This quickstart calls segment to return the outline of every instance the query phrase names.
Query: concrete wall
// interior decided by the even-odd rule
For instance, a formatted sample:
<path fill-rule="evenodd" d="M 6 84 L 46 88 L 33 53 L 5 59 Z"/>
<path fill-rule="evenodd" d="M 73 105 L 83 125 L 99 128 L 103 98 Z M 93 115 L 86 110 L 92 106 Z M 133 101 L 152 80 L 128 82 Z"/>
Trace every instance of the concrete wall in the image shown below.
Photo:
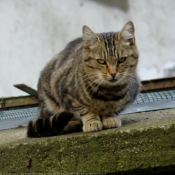
<path fill-rule="evenodd" d="M 36 86 L 40 71 L 46 63 L 49 60 L 56 54 L 63 49 L 67 42 L 81 35 L 82 29 L 82 25 L 86 24 L 92 28 L 95 32 L 99 32 L 116 31 L 120 30 L 125 23 L 130 20 L 134 22 L 136 30 L 136 37 L 138 46 L 140 53 L 140 61 L 138 70 L 142 79 L 147 79 L 161 77 L 171 75 L 171 76 L 175 75 L 175 59 L 174 55 L 175 35 L 174 28 L 175 24 L 174 20 L 175 12 L 175 0 L 149 0 L 145 1 L 135 0 L 110 0 L 109 2 L 106 0 L 25 0 L 0 0 L 0 96 L 10 96 L 23 94 L 22 92 L 12 87 L 15 83 L 24 83 L 35 88 Z"/>

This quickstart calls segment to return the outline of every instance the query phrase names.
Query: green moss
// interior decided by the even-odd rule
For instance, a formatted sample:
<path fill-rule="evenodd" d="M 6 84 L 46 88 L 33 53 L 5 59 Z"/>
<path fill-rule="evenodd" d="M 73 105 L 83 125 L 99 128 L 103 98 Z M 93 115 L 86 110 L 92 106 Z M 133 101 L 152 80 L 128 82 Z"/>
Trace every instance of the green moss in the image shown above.
<path fill-rule="evenodd" d="M 143 171 L 146 173 L 157 172 L 165 170 L 171 170 L 175 168 L 175 126 L 171 125 L 168 129 L 158 128 L 152 128 L 141 131 L 135 129 L 125 132 L 120 132 L 120 130 L 113 129 L 94 133 L 82 133 L 64 136 L 59 136 L 47 138 L 33 139 L 25 139 L 12 145 L 12 144 L 0 147 L 0 172 L 3 173 L 56 173 L 79 173 L 83 172 L 90 173 L 114 173 L 125 174 L 129 173 L 132 174 Z M 27 168 L 26 164 L 30 157 L 32 160 L 31 168 Z"/>

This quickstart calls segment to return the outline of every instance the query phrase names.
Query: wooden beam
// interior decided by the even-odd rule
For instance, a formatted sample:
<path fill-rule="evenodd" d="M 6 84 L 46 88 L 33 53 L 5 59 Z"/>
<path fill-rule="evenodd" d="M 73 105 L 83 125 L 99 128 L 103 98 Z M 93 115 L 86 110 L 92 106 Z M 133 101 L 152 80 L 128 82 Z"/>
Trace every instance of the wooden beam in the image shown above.
<path fill-rule="evenodd" d="M 15 107 L 26 106 L 33 106 L 38 105 L 38 99 L 34 97 L 30 96 L 19 96 L 17 97 L 10 97 L 0 98 L 0 109 Z"/>
<path fill-rule="evenodd" d="M 156 91 L 166 90 L 171 89 L 175 89 L 175 77 L 171 77 L 169 78 L 155 79 L 142 81 L 142 87 L 141 92 Z"/>
<path fill-rule="evenodd" d="M 24 84 L 17 84 L 13 85 L 13 86 L 31 95 L 32 96 L 38 97 L 37 96 L 37 91 L 34 89 Z"/>

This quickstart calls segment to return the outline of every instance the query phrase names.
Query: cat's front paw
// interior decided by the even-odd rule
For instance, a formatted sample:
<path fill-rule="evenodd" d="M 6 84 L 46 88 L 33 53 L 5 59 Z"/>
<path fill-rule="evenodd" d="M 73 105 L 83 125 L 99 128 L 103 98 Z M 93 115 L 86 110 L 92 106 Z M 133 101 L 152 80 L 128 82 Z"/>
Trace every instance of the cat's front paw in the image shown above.
<path fill-rule="evenodd" d="M 90 121 L 92 122 L 88 122 L 84 123 L 83 127 L 83 131 L 85 132 L 89 132 L 98 131 L 102 130 L 102 125 L 101 121 Z"/>
<path fill-rule="evenodd" d="M 115 117 L 108 117 L 110 118 L 105 118 L 102 120 L 103 128 L 107 129 L 112 128 L 117 128 L 121 126 L 122 124 L 120 119 Z"/>

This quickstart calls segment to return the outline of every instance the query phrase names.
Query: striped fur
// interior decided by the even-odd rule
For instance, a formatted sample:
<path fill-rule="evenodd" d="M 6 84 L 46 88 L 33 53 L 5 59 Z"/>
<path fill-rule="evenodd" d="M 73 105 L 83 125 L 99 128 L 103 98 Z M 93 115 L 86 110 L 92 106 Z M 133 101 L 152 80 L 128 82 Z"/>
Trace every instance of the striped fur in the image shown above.
<path fill-rule="evenodd" d="M 34 137 L 49 136 L 71 132 L 79 131 L 83 130 L 85 132 L 98 131 L 104 128 L 112 128 L 121 126 L 121 121 L 116 116 L 131 103 L 135 100 L 140 88 L 140 82 L 137 75 L 136 70 L 139 56 L 135 42 L 134 33 L 134 26 L 131 21 L 126 23 L 122 30 L 116 33 L 114 32 L 95 34 L 89 27 L 83 25 L 83 37 L 76 39 L 68 44 L 65 49 L 50 61 L 41 72 L 38 84 L 39 110 L 39 114 L 38 119 L 29 122 L 27 133 L 28 137 Z"/>

